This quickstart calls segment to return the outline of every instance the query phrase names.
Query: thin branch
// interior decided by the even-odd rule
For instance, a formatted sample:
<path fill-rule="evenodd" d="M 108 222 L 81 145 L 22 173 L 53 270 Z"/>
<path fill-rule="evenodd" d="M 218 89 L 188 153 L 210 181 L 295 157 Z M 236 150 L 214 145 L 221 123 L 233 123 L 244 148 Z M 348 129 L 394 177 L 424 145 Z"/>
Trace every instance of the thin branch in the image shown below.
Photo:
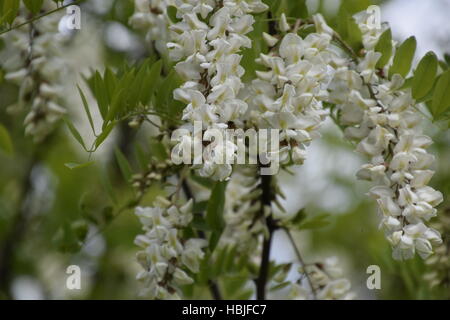
<path fill-rule="evenodd" d="M 79 0 L 72 3 L 70 3 L 49 11 L 42 14 L 34 17 L 24 22 L 14 26 L 12 26 L 6 30 L 0 31 L 0 35 L 4 34 L 11 31 L 27 25 L 42 18 L 51 14 L 59 11 L 70 6 L 80 4 L 83 0 Z"/>
<path fill-rule="evenodd" d="M 312 293 L 314 301 L 315 300 L 317 300 L 317 295 L 311 279 L 306 269 L 306 265 L 298 248 L 289 230 L 285 228 L 282 229 L 286 232 L 286 233 L 291 243 L 296 255 L 298 260 L 302 266 L 309 285 L 311 288 Z"/>

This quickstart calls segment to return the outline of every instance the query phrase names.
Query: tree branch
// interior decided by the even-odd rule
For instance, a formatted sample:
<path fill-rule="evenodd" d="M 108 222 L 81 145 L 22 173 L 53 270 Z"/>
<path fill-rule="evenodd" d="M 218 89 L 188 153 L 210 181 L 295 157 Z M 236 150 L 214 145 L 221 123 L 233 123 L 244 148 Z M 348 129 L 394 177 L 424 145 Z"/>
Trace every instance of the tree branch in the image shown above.
<path fill-rule="evenodd" d="M 272 242 L 273 234 L 276 229 L 276 224 L 271 215 L 266 218 L 266 223 L 269 233 L 268 237 L 263 239 L 263 247 L 260 264 L 259 273 L 256 283 L 257 290 L 256 295 L 258 300 L 265 300 L 266 296 L 266 286 L 268 278 L 270 263 L 270 254 Z M 267 175 L 261 175 L 261 182 L 260 186 L 262 191 L 261 198 L 261 214 L 264 218 L 264 210 L 265 206 L 270 206 L 273 196 L 271 190 L 271 176 Z"/>

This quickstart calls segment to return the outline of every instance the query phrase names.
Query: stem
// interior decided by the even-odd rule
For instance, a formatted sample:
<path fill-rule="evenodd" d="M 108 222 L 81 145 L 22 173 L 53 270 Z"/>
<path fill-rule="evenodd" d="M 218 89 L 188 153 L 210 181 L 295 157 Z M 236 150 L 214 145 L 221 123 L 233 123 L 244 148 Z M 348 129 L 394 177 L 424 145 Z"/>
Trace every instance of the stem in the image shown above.
<path fill-rule="evenodd" d="M 311 288 L 312 293 L 314 301 L 315 300 L 317 300 L 317 294 L 312 282 L 311 278 L 306 270 L 306 265 L 298 248 L 289 230 L 285 228 L 284 229 L 291 243 L 296 255 L 298 260 L 302 266 L 309 285 Z"/>
<path fill-rule="evenodd" d="M 24 26 L 40 19 L 51 14 L 56 12 L 73 5 L 77 5 L 80 4 L 81 0 L 79 0 L 72 3 L 67 4 L 57 8 L 44 13 L 38 16 L 36 16 L 24 22 L 14 26 L 2 31 L 0 31 L 0 35 L 1 35 Z"/>
<path fill-rule="evenodd" d="M 271 215 L 266 218 L 266 224 L 269 232 L 268 237 L 263 239 L 263 247 L 258 277 L 256 281 L 257 292 L 256 293 L 258 300 L 265 300 L 266 296 L 266 286 L 268 278 L 270 263 L 270 254 L 273 234 L 276 229 L 276 224 Z M 272 201 L 271 184 L 271 176 L 267 175 L 261 175 L 261 184 L 260 186 L 262 190 L 261 201 L 261 215 L 264 216 L 264 209 L 266 205 L 270 206 Z"/>

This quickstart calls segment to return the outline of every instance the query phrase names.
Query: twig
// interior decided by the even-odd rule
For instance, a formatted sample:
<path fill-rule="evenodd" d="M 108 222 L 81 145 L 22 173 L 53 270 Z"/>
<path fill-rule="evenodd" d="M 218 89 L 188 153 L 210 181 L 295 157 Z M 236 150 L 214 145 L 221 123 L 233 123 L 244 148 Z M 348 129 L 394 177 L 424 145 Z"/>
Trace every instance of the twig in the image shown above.
<path fill-rule="evenodd" d="M 312 293 L 314 301 L 315 300 L 317 300 L 317 295 L 311 279 L 306 269 L 306 265 L 294 240 L 289 230 L 285 228 L 282 229 L 286 232 L 286 233 L 293 247 L 298 260 L 302 266 L 303 269 L 309 285 L 311 288 Z"/>
<path fill-rule="evenodd" d="M 24 26 L 40 19 L 51 14 L 56 12 L 73 5 L 77 5 L 81 3 L 82 1 L 83 0 L 79 0 L 72 3 L 70 3 L 49 11 L 40 15 L 34 17 L 24 22 L 14 26 L 2 31 L 0 31 L 0 35 L 1 35 Z"/>

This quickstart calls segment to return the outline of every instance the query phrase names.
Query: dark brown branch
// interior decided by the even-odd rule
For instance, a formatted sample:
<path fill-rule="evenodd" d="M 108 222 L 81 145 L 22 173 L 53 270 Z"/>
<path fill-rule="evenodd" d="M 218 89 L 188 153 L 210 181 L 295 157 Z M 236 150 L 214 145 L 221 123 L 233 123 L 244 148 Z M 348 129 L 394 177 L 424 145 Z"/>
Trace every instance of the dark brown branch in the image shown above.
<path fill-rule="evenodd" d="M 266 296 L 266 287 L 268 279 L 269 270 L 270 264 L 270 254 L 273 234 L 277 227 L 275 222 L 271 216 L 266 217 L 266 223 L 269 233 L 268 237 L 263 239 L 263 247 L 259 271 L 258 277 L 256 280 L 256 295 L 258 300 L 265 300 Z M 261 182 L 260 187 L 262 191 L 261 198 L 261 213 L 264 217 L 264 210 L 265 206 L 270 206 L 273 199 L 273 196 L 271 190 L 271 176 L 267 175 L 261 175 Z"/>

